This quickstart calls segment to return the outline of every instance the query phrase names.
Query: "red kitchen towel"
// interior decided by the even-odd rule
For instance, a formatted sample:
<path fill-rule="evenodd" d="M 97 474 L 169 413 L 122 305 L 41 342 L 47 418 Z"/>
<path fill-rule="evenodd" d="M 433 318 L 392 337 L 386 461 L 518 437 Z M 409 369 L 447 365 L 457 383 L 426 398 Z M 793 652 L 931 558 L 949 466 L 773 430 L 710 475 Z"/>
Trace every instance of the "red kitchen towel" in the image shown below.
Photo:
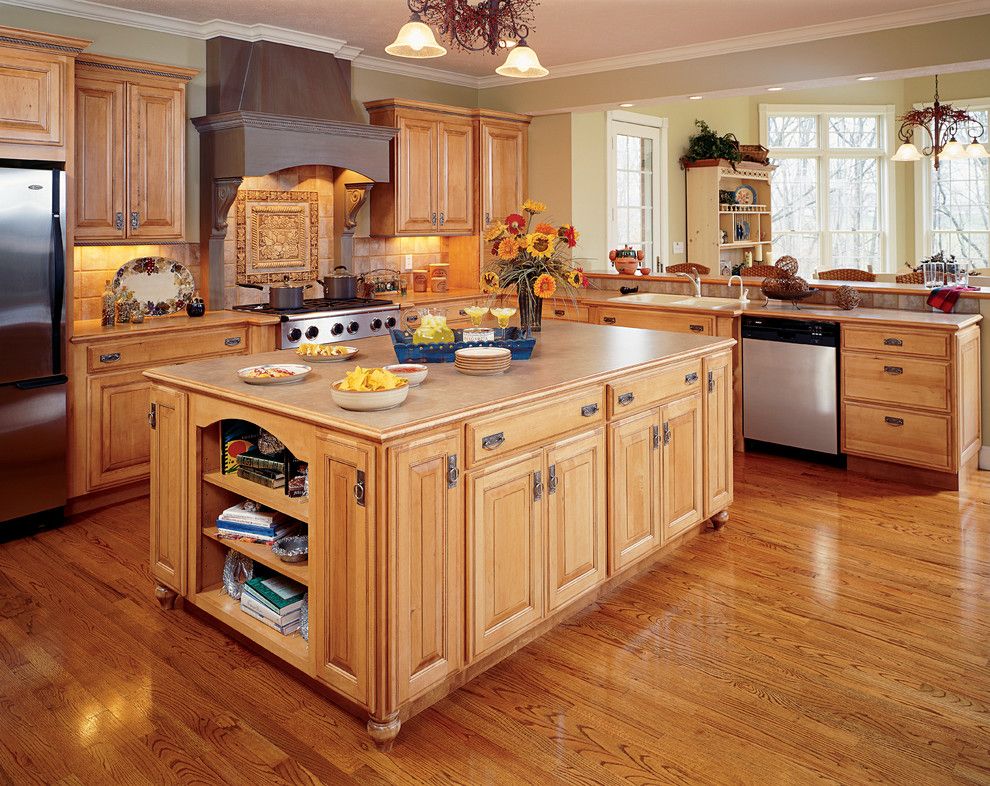
<path fill-rule="evenodd" d="M 964 287 L 960 285 L 954 285 L 933 289 L 927 300 L 928 305 L 938 309 L 945 313 L 951 313 L 954 309 L 960 295 L 964 291 L 975 291 L 979 289 L 978 287 Z"/>

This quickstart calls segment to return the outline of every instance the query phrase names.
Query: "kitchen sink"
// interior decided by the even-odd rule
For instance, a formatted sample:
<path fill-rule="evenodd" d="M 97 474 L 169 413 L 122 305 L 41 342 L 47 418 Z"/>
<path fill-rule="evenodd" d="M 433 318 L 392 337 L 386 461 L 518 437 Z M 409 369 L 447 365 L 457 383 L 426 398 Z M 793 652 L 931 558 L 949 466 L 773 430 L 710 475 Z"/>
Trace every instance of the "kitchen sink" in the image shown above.
<path fill-rule="evenodd" d="M 678 294 L 650 293 L 638 293 L 611 298 L 611 302 L 645 305 L 659 305 L 692 307 L 716 310 L 730 310 L 738 307 L 739 301 L 733 298 L 701 297 L 688 297 Z"/>

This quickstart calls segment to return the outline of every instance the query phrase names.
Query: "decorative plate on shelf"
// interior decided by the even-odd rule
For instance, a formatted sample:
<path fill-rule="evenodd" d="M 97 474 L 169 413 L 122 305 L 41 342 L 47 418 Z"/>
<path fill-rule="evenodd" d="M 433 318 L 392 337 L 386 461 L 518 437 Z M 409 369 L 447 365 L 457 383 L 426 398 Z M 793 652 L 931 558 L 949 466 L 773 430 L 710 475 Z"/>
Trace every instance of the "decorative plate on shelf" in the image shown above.
<path fill-rule="evenodd" d="M 177 261 L 162 257 L 142 257 L 128 261 L 118 269 L 112 282 L 112 290 L 118 299 L 132 297 L 146 316 L 164 316 L 184 310 L 194 295 L 195 284 L 190 271 Z"/>
<path fill-rule="evenodd" d="M 736 204 L 741 205 L 752 205 L 756 203 L 757 199 L 757 194 L 754 188 L 746 183 L 736 188 L 734 192 L 735 200 Z"/>

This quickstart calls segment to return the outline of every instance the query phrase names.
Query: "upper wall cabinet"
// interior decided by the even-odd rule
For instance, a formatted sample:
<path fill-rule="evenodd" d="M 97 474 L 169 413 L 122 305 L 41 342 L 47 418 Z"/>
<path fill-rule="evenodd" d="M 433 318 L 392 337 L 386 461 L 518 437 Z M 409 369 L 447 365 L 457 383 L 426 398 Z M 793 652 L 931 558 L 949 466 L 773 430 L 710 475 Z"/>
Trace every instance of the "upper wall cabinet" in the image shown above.
<path fill-rule="evenodd" d="M 78 60 L 75 92 L 76 118 L 76 242 L 157 242 L 183 239 L 185 211 L 185 86 L 197 71 L 117 58 L 87 56 Z"/>
<path fill-rule="evenodd" d="M 72 122 L 72 104 L 71 97 L 74 61 L 77 54 L 89 45 L 90 41 L 0 27 L 0 141 L 0 157 L 25 160 L 66 161 L 69 157 L 70 147 L 67 142 Z"/>
<path fill-rule="evenodd" d="M 512 204 L 511 212 L 518 209 L 526 181 L 526 140 L 529 117 L 394 99 L 366 103 L 372 124 L 397 128 L 399 132 L 392 147 L 391 182 L 375 184 L 371 199 L 371 231 L 373 235 L 469 235 L 479 231 L 495 205 Z"/>

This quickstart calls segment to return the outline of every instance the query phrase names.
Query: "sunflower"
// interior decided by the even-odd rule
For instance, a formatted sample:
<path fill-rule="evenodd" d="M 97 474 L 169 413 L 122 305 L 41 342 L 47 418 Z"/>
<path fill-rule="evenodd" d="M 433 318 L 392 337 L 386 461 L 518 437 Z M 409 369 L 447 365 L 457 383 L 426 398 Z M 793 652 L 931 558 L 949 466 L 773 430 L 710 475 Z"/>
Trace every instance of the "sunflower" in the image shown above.
<path fill-rule="evenodd" d="M 583 275 L 578 269 L 573 269 L 566 274 L 565 279 L 571 286 L 578 287 L 582 285 L 583 279 Z"/>
<path fill-rule="evenodd" d="M 505 218 L 507 232 L 513 235 L 517 235 L 524 231 L 526 224 L 526 220 L 521 214 L 511 214 Z"/>
<path fill-rule="evenodd" d="M 537 297 L 546 299 L 552 297 L 556 291 L 556 280 L 550 275 L 544 272 L 535 281 L 533 287 L 533 294 Z"/>
<path fill-rule="evenodd" d="M 546 222 L 542 222 L 537 224 L 534 231 L 539 233 L 551 235 L 555 235 L 557 233 L 557 229 L 552 225 Z"/>
<path fill-rule="evenodd" d="M 508 231 L 508 227 L 504 223 L 496 221 L 489 225 L 485 232 L 485 240 L 491 242 L 501 239 Z"/>
<path fill-rule="evenodd" d="M 539 233 L 528 234 L 525 239 L 526 243 L 526 251 L 533 256 L 537 258 L 546 259 L 552 256 L 554 252 L 556 239 L 554 235 Z"/>
<path fill-rule="evenodd" d="M 522 208 L 524 211 L 533 215 L 541 213 L 546 210 L 546 204 L 538 201 L 527 199 L 523 204 Z"/>
<path fill-rule="evenodd" d="M 568 247 L 573 248 L 576 244 L 580 236 L 578 231 L 571 225 L 565 224 L 560 227 L 557 231 L 556 235 L 567 243 Z"/>
<path fill-rule="evenodd" d="M 517 255 L 519 251 L 519 242 L 513 237 L 505 237 L 499 243 L 497 255 L 499 259 L 507 261 L 513 260 Z"/>
<path fill-rule="evenodd" d="M 493 271 L 486 271 L 481 278 L 481 285 L 483 290 L 487 293 L 492 293 L 498 290 L 499 286 L 499 275 Z"/>

